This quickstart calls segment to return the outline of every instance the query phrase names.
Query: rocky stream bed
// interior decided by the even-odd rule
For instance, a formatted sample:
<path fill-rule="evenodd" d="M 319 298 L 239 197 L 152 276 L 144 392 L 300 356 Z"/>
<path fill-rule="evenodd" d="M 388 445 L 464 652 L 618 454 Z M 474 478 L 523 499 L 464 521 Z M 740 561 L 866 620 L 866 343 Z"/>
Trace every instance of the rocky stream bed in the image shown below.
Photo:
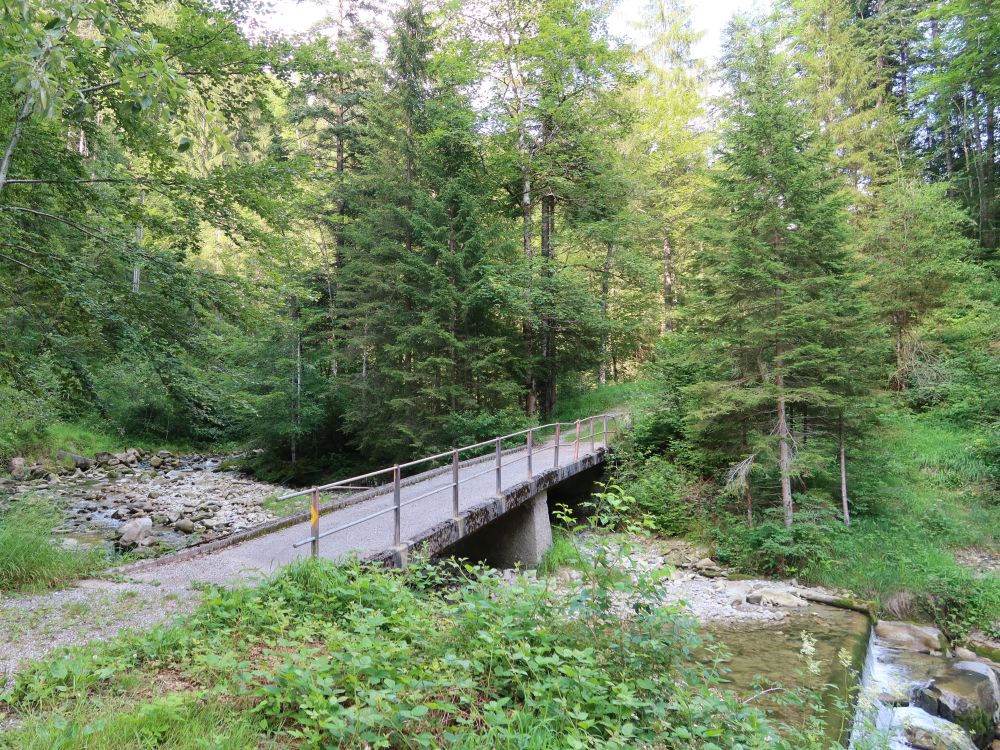
<path fill-rule="evenodd" d="M 58 472 L 39 465 L 30 466 L 16 460 L 10 466 L 12 478 L 0 484 L 0 495 L 6 495 L 6 503 L 15 503 L 28 496 L 52 503 L 62 517 L 56 531 L 65 546 L 114 544 L 118 549 L 149 555 L 219 538 L 275 518 L 263 503 L 284 488 L 251 480 L 232 471 L 219 470 L 225 457 L 196 455 L 177 456 L 165 451 L 150 453 L 132 448 L 119 453 L 98 453 L 93 459 L 66 453 L 60 457 L 64 467 Z"/>

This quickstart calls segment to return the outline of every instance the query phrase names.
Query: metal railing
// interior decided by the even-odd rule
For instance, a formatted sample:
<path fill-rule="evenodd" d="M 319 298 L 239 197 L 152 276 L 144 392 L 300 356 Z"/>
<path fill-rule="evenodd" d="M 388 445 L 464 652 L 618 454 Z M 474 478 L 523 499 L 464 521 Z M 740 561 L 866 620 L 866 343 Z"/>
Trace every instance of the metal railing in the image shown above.
<path fill-rule="evenodd" d="M 599 436 L 603 449 L 609 445 L 609 424 L 615 435 L 620 433 L 617 414 L 605 413 L 570 422 L 557 422 L 530 428 L 430 456 L 281 496 L 280 500 L 310 496 L 311 536 L 292 544 L 295 549 L 310 543 L 312 556 L 319 556 L 319 540 L 392 512 L 394 516 L 393 529 L 393 547 L 399 547 L 401 539 L 402 508 L 444 491 L 451 490 L 452 518 L 458 518 L 460 513 L 460 484 L 491 473 L 495 473 L 495 489 L 497 494 L 502 493 L 504 456 L 512 458 L 507 467 L 526 458 L 526 480 L 534 478 L 534 458 L 551 448 L 553 453 L 552 469 L 560 466 L 560 449 L 572 447 L 574 460 L 579 460 L 581 445 L 589 441 L 589 453 L 596 453 Z M 392 488 L 393 501 L 392 505 L 320 533 L 320 493 L 336 490 L 369 490 L 377 496 L 387 493 Z M 401 498 L 403 485 L 402 472 L 424 464 L 439 462 L 450 458 L 451 481 L 404 501 Z M 462 477 L 460 468 L 479 463 L 491 463 L 485 470 Z M 375 480 L 390 474 L 392 481 L 367 487 L 358 483 Z M 461 454 L 493 448 L 483 455 L 461 461 Z M 503 443 L 516 439 L 523 439 L 525 444 L 505 451 Z M 551 444 L 544 438 L 536 443 L 536 434 L 551 432 Z M 563 430 L 567 425 L 572 429 L 569 440 Z"/>

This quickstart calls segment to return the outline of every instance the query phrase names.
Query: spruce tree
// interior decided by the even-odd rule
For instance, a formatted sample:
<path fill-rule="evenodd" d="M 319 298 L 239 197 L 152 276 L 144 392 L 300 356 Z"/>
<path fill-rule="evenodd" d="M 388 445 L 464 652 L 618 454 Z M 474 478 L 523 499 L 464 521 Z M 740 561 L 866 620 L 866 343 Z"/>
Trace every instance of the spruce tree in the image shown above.
<path fill-rule="evenodd" d="M 754 462 L 776 465 L 785 525 L 793 522 L 792 481 L 800 442 L 793 427 L 793 415 L 820 415 L 839 408 L 852 323 L 857 320 L 850 284 L 844 197 L 817 137 L 805 129 L 806 117 L 794 98 L 793 72 L 771 24 L 734 21 L 725 51 L 724 76 L 729 91 L 723 103 L 724 124 L 719 162 L 710 192 L 711 210 L 705 229 L 706 248 L 700 257 L 693 325 L 703 338 L 706 356 L 720 357 L 728 374 L 727 379 L 701 383 L 695 389 L 700 401 L 695 428 L 698 435 L 730 457 L 744 450 Z"/>

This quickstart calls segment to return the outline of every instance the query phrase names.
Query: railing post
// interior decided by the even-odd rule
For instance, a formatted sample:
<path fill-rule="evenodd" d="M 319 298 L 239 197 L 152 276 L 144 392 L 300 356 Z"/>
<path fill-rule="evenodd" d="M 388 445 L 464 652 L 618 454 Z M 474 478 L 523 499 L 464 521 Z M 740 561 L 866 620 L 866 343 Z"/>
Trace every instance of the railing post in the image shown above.
<path fill-rule="evenodd" d="M 561 424 L 557 422 L 556 427 L 554 449 L 554 468 L 559 468 L 559 451 L 561 436 Z"/>
<path fill-rule="evenodd" d="M 596 449 L 596 439 L 595 418 L 591 416 L 590 421 L 590 428 L 591 450 L 592 454 Z"/>
<path fill-rule="evenodd" d="M 579 459 L 580 431 L 581 427 L 581 421 L 577 420 L 575 424 L 575 432 L 574 455 L 574 461 Z"/>
<path fill-rule="evenodd" d="M 312 537 L 311 546 L 311 556 L 316 559 L 319 555 L 319 499 L 320 495 L 319 490 L 314 488 L 311 494 L 310 514 L 311 516 L 311 533 Z"/>
<path fill-rule="evenodd" d="M 459 515 L 459 451 L 455 448 L 452 453 L 452 478 L 453 482 L 452 493 L 453 517 L 457 518 Z"/>
<path fill-rule="evenodd" d="M 604 448 L 607 449 L 608 445 L 608 418 L 606 414 L 603 417 L 603 438 Z"/>
<path fill-rule="evenodd" d="M 496 465 L 496 493 L 499 495 L 501 491 L 501 455 L 502 451 L 501 444 L 501 438 L 497 437 L 495 443 Z"/>
<path fill-rule="evenodd" d="M 395 465 L 393 471 L 394 493 L 394 546 L 399 547 L 401 539 L 401 491 L 400 470 L 399 465 Z"/>
<path fill-rule="evenodd" d="M 532 463 L 533 451 L 533 430 L 529 429 L 527 436 L 527 478 L 530 480 L 533 476 L 533 467 Z"/>

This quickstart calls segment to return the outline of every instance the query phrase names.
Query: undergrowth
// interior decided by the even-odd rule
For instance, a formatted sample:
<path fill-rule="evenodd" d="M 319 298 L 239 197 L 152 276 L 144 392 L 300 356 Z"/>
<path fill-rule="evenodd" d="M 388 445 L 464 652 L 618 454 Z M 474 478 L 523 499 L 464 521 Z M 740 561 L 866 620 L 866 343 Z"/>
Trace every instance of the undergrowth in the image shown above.
<path fill-rule="evenodd" d="M 100 569 L 108 563 L 103 553 L 95 550 L 66 549 L 59 546 L 51 535 L 57 521 L 50 507 L 36 502 L 21 500 L 0 517 L 0 591 L 21 590 L 36 590 L 63 585 Z"/>
<path fill-rule="evenodd" d="M 671 607 L 641 605 L 625 619 L 611 606 L 610 588 L 637 584 L 597 576 L 595 585 L 554 607 L 551 588 L 542 584 L 507 584 L 493 571 L 457 563 L 446 569 L 419 563 L 404 573 L 312 560 L 286 568 L 258 588 L 208 591 L 204 605 L 183 623 L 56 655 L 22 674 L 4 700 L 21 722 L 0 738 L 0 747 L 24 749 L 256 747 L 351 748 L 630 748 L 644 746 L 709 750 L 765 748 L 824 748 L 822 723 L 816 714 L 797 727 L 774 726 L 761 711 L 720 690 L 720 676 L 693 656 L 706 645 L 690 619 Z"/>
<path fill-rule="evenodd" d="M 704 490 L 689 472 L 662 455 L 631 462 L 625 484 L 662 533 L 687 534 L 714 544 L 719 560 L 748 574 L 798 578 L 806 582 L 851 590 L 894 616 L 933 619 L 956 641 L 962 641 L 974 628 L 996 633 L 1000 619 L 1000 581 L 995 574 L 970 569 L 955 561 L 955 551 L 976 547 L 1000 553 L 1000 508 L 994 470 L 977 450 L 974 432 L 932 416 L 899 411 L 890 413 L 867 445 L 854 449 L 849 464 L 853 522 L 848 529 L 840 517 L 835 485 L 795 493 L 796 513 L 794 527 L 786 530 L 779 507 L 756 507 L 753 525 L 747 525 L 745 511 L 738 503 L 718 496 L 705 503 Z"/>

